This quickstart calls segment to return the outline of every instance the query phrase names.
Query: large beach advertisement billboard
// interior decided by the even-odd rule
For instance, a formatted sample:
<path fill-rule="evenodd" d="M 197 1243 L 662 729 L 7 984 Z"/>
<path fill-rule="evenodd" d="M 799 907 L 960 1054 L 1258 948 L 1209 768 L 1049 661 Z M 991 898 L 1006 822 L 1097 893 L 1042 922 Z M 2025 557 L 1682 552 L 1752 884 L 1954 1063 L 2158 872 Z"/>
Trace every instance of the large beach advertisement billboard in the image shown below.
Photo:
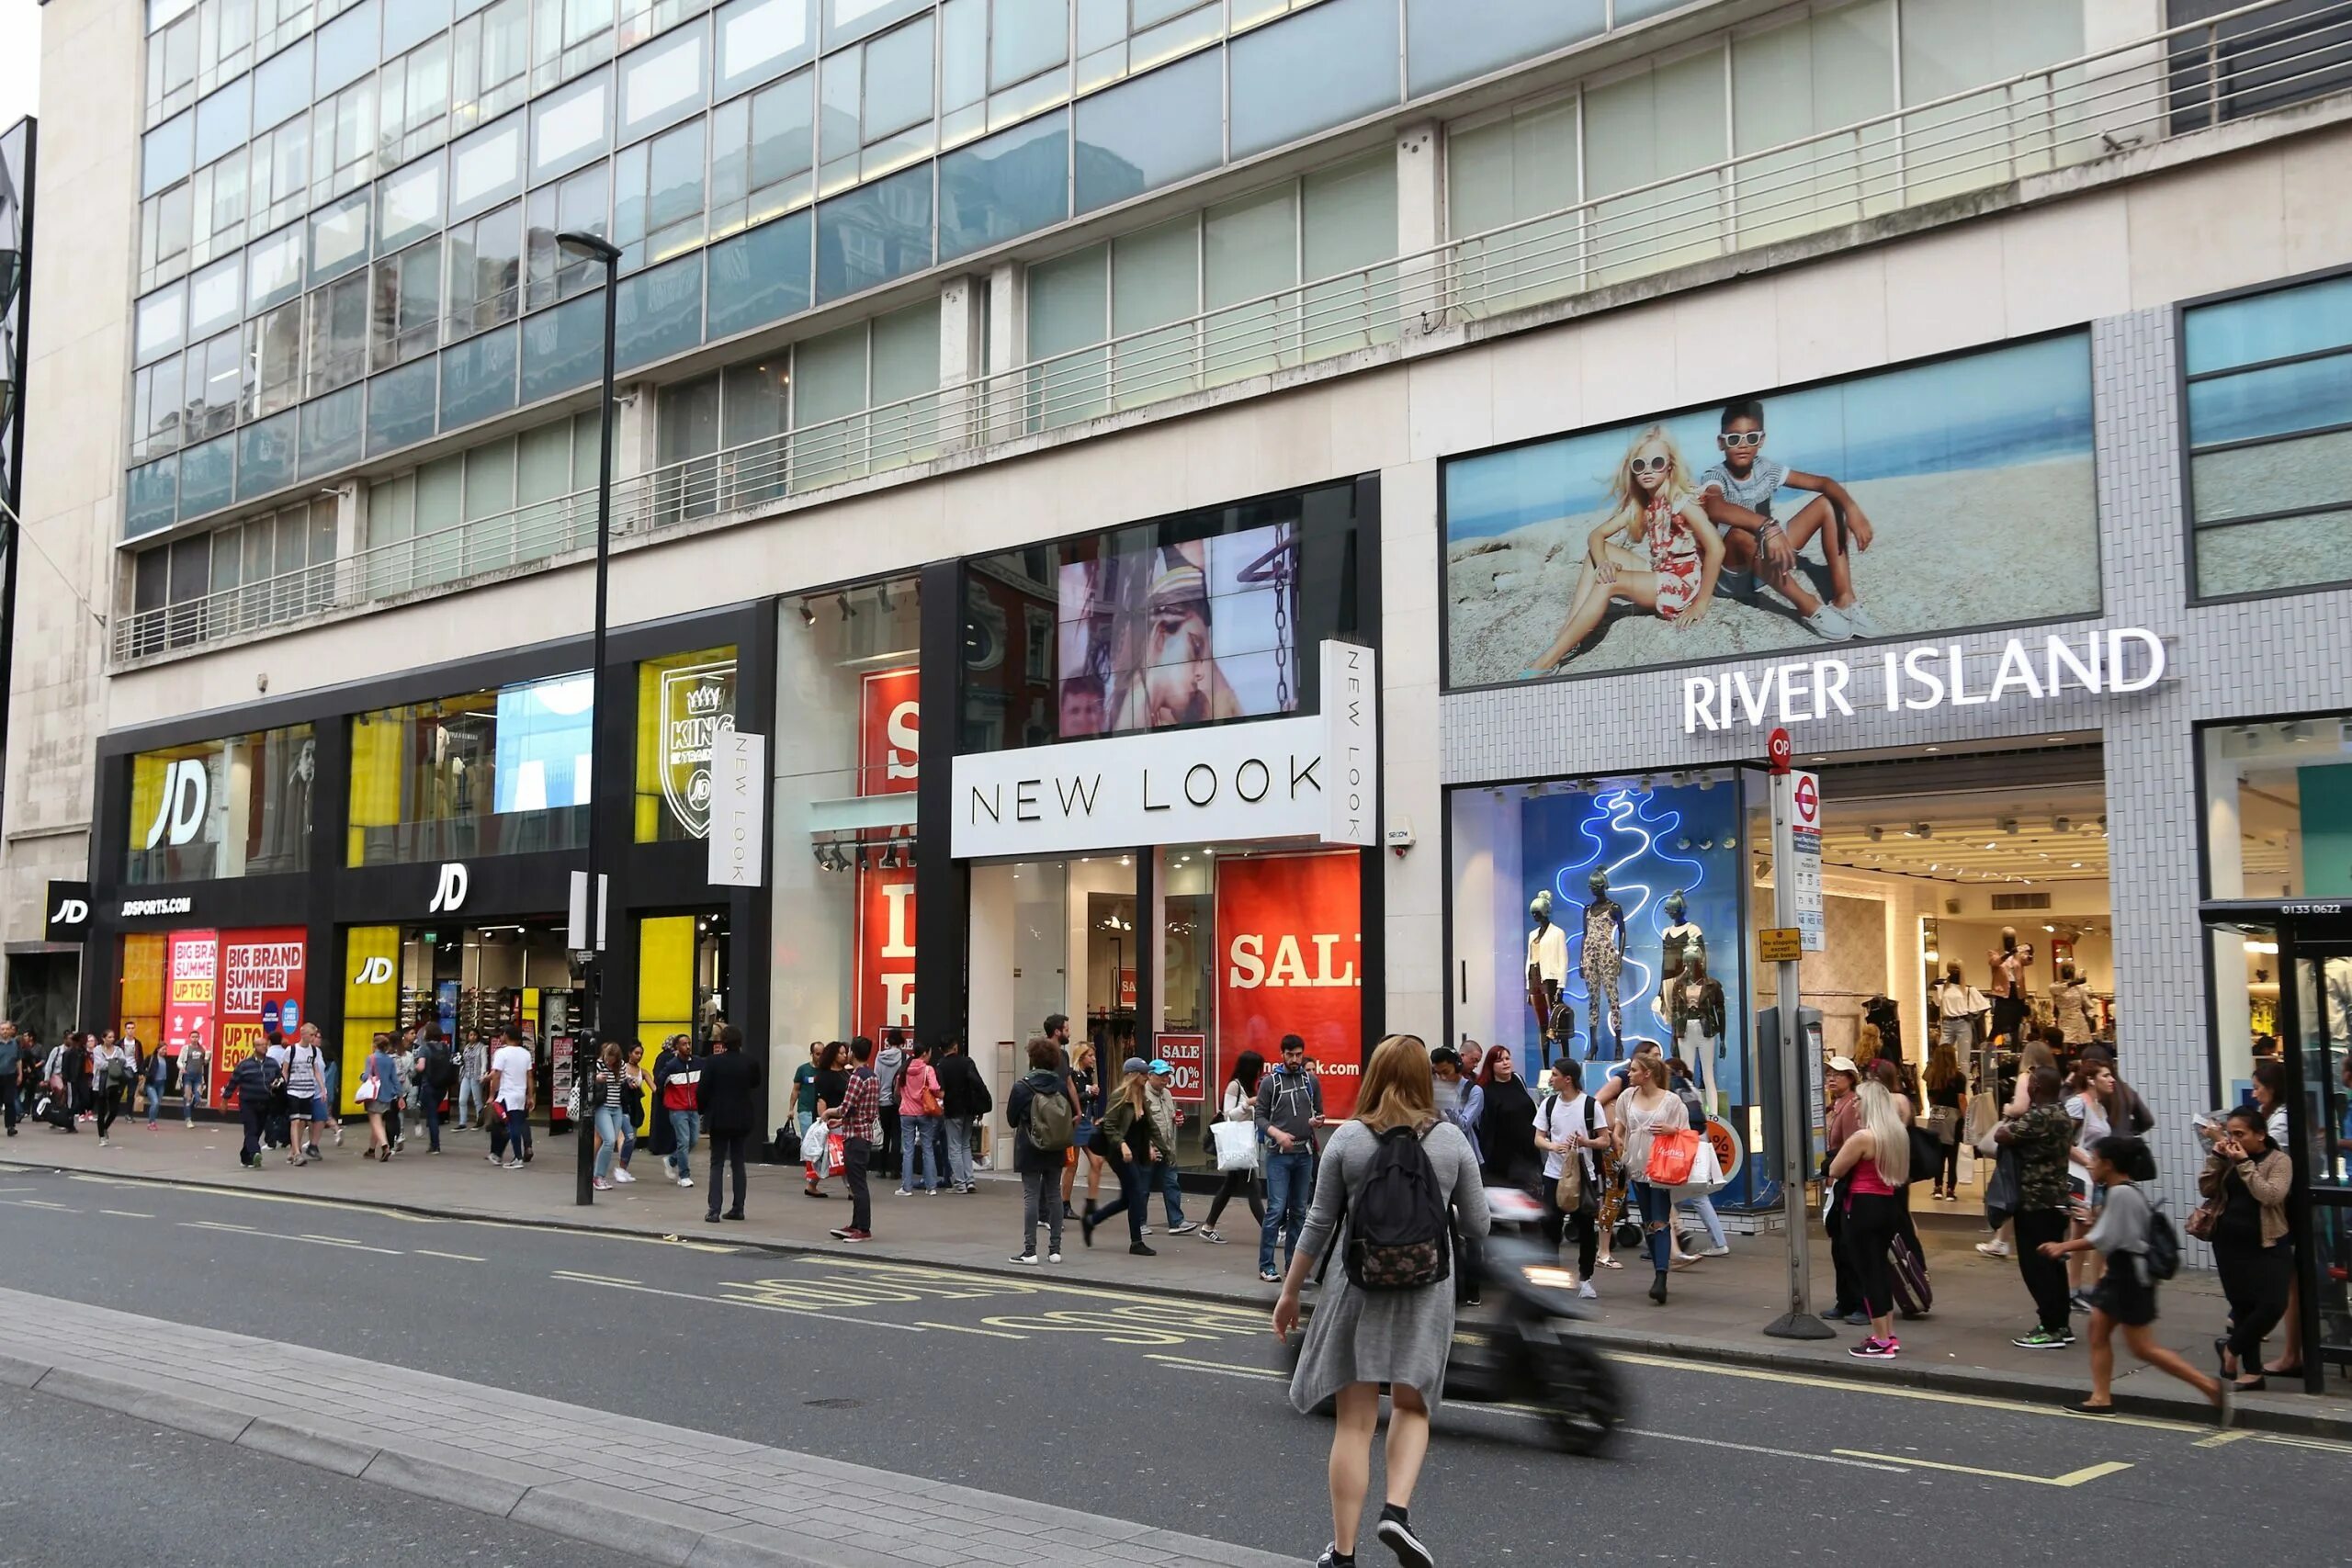
<path fill-rule="evenodd" d="M 1789 390 L 1763 392 L 1450 460 L 1443 475 L 1449 684 L 1459 687 L 1756 655 L 2095 613 L 2100 605 L 2088 336 L 2080 331 Z"/>

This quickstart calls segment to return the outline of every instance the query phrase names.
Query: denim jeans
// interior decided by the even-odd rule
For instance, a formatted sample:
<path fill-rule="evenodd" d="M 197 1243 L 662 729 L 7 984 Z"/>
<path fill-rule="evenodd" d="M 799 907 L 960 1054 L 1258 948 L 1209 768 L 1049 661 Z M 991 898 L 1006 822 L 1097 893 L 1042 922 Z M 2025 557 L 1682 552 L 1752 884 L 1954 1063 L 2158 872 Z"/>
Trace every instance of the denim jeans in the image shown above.
<path fill-rule="evenodd" d="M 1177 1166 L 1172 1161 L 1157 1164 L 1156 1168 L 1159 1190 L 1162 1199 L 1168 1227 L 1171 1230 L 1184 1223 L 1181 1201 L 1181 1190 Z"/>
<path fill-rule="evenodd" d="M 479 1077 L 461 1077 L 456 1099 L 457 1118 L 458 1125 L 478 1124 L 483 1120 L 485 1108 L 482 1087 Z"/>
<path fill-rule="evenodd" d="M 902 1133 L 905 1143 L 905 1173 L 899 1188 L 900 1192 L 911 1191 L 919 1186 L 928 1190 L 944 1184 L 944 1173 L 938 1168 L 937 1149 L 940 1118 L 934 1116 L 902 1116 Z"/>
<path fill-rule="evenodd" d="M 1699 1195 L 1688 1201 L 1690 1208 L 1707 1234 L 1711 1247 L 1720 1248 L 1727 1246 L 1727 1238 L 1718 1213 L 1710 1195 Z"/>
<path fill-rule="evenodd" d="M 943 1117 L 947 1165 L 951 1184 L 959 1189 L 970 1187 L 972 1183 L 971 1150 L 973 1124 L 969 1118 L 959 1116 Z"/>
<path fill-rule="evenodd" d="M 1638 1205 L 1645 1231 L 1645 1245 L 1655 1270 L 1660 1274 L 1667 1273 L 1672 1244 L 1670 1222 L 1673 1205 L 1672 1189 L 1635 1180 L 1632 1185 L 1632 1192 Z"/>
<path fill-rule="evenodd" d="M 421 1086 L 411 1100 L 412 1108 L 422 1117 L 429 1138 L 429 1147 L 435 1152 L 439 1151 L 441 1120 L 440 1110 L 441 1091 L 430 1086 Z"/>
<path fill-rule="evenodd" d="M 674 1148 L 664 1160 L 676 1177 L 683 1179 L 691 1179 L 691 1153 L 699 1131 L 699 1114 L 693 1111 L 670 1110 L 668 1113 Z"/>
<path fill-rule="evenodd" d="M 162 1101 L 162 1090 L 152 1078 L 142 1080 L 141 1092 L 147 1120 L 152 1123 L 157 1120 Z"/>
<path fill-rule="evenodd" d="M 1267 1190 L 1266 1216 L 1261 1230 L 1259 1263 L 1261 1273 L 1273 1267 L 1276 1235 L 1281 1234 L 1284 1251 L 1283 1263 L 1285 1269 L 1295 1253 L 1312 1190 L 1314 1156 L 1304 1148 L 1283 1152 L 1268 1147 L 1265 1160 Z"/>
<path fill-rule="evenodd" d="M 598 1179 L 608 1179 L 627 1126 L 626 1113 L 620 1106 L 604 1105 L 594 1109 L 594 1129 L 598 1143 L 594 1169 Z"/>

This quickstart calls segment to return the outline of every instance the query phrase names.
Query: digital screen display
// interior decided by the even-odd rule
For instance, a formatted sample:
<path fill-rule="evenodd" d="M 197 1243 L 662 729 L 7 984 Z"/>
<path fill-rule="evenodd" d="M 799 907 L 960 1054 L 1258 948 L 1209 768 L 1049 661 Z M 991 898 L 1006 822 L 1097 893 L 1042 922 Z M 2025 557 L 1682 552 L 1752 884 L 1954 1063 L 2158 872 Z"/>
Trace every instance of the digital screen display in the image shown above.
<path fill-rule="evenodd" d="M 1144 531 L 1112 536 L 1097 558 L 1063 563 L 1057 589 L 1059 738 L 1066 739 L 1295 711 L 1299 702 L 1297 525 L 1280 523 L 1186 543 L 1159 544 Z"/>
<path fill-rule="evenodd" d="M 594 684 L 590 674 L 576 673 L 504 687 L 496 694 L 493 809 L 501 814 L 581 806 L 590 803 Z"/>

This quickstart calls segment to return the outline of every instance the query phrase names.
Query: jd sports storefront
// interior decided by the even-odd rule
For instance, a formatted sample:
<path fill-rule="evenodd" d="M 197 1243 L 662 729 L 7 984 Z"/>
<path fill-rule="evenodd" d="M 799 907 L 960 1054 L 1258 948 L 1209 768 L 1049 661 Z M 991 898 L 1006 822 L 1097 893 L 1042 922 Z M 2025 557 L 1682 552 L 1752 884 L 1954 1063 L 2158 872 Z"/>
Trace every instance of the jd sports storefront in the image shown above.
<path fill-rule="evenodd" d="M 430 1021 L 455 1033 L 522 1027 L 539 1056 L 543 1106 L 560 1102 L 585 1002 L 564 936 L 571 875 L 582 864 L 592 809 L 608 850 L 609 908 L 603 986 L 605 1033 L 652 1042 L 726 1017 L 765 1042 L 764 892 L 710 886 L 707 846 L 713 738 L 772 701 L 774 616 L 763 604 L 614 632 L 606 687 L 623 699 L 597 715 L 583 637 L 109 736 L 100 743 L 99 850 L 95 865 L 81 1015 L 95 1025 L 123 1020 L 173 1057 L 193 1038 L 210 1047 L 213 1105 L 232 1066 L 270 1031 L 315 1021 L 339 1049 L 345 1109 L 374 1033 Z"/>

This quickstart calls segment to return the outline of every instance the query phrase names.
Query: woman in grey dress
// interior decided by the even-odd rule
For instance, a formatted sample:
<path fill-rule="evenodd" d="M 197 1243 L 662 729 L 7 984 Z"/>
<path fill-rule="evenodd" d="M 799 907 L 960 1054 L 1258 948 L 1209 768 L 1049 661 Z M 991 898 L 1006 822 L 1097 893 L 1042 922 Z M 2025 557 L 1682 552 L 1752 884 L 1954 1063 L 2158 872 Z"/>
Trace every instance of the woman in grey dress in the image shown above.
<path fill-rule="evenodd" d="M 1378 1292 L 1359 1292 L 1343 1269 L 1333 1271 L 1310 1323 L 1290 1392 L 1293 1406 L 1305 1413 L 1332 1400 L 1337 1418 L 1329 1466 L 1334 1542 L 1319 1561 L 1319 1568 L 1349 1568 L 1353 1562 L 1383 1382 L 1390 1385 L 1391 1411 L 1385 1451 L 1386 1498 L 1375 1533 L 1403 1564 L 1431 1568 L 1435 1560 L 1412 1529 L 1407 1512 L 1429 1442 L 1429 1415 L 1440 1403 L 1454 1323 L 1454 1290 L 1451 1280 L 1418 1289 Z M 1301 1287 L 1326 1247 L 1344 1249 L 1341 1213 L 1359 1195 L 1374 1164 L 1379 1134 L 1404 1126 L 1418 1128 L 1440 1190 L 1450 1194 L 1456 1235 L 1471 1243 L 1487 1235 L 1489 1215 L 1476 1158 L 1460 1129 L 1437 1118 L 1428 1048 L 1417 1036 L 1393 1034 L 1377 1046 L 1363 1074 L 1356 1116 L 1335 1132 L 1322 1156 L 1313 1201 L 1272 1316 L 1275 1335 L 1284 1339 L 1299 1321 Z"/>

